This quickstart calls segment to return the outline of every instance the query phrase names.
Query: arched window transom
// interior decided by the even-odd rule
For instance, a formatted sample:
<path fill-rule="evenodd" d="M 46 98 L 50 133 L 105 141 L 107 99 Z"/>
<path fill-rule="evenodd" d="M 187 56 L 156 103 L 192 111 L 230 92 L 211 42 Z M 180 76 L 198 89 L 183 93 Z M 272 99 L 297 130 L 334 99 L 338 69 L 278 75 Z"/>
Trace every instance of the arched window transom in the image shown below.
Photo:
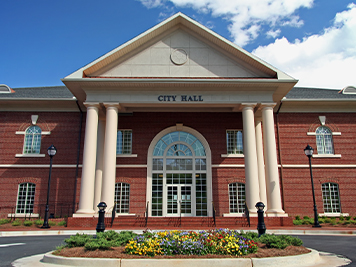
<path fill-rule="evenodd" d="M 334 154 L 333 141 L 332 133 L 330 129 L 329 128 L 324 126 L 321 126 L 316 129 L 316 136 L 317 150 L 318 154 Z"/>

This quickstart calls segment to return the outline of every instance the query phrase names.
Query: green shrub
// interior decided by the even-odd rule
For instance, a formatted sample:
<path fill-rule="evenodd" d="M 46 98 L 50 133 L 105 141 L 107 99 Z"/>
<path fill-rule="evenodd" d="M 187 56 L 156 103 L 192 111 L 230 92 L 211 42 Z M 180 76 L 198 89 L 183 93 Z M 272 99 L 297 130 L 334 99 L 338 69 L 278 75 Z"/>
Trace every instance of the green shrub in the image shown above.
<path fill-rule="evenodd" d="M 335 219 L 332 219 L 331 221 L 331 225 L 336 225 L 337 223 Z"/>
<path fill-rule="evenodd" d="M 59 223 L 56 225 L 61 226 L 66 226 L 66 221 L 62 220 L 64 221 L 57 222 Z"/>
<path fill-rule="evenodd" d="M 39 220 L 35 220 L 34 223 L 36 226 L 40 226 L 43 225 L 44 221 L 45 220 L 37 219 Z"/>
<path fill-rule="evenodd" d="M 267 234 L 263 234 L 258 240 L 263 243 L 269 248 L 274 248 L 283 249 L 290 245 L 297 246 L 301 246 L 303 243 L 299 238 L 290 236 L 282 235 L 278 235 L 278 236 L 273 234 L 271 235 Z"/>
<path fill-rule="evenodd" d="M 3 218 L 5 219 L 0 219 L 0 225 L 6 224 L 11 222 L 11 219 Z"/>
<path fill-rule="evenodd" d="M 351 220 L 351 216 L 346 216 L 346 218 L 344 218 L 348 221 Z"/>
<path fill-rule="evenodd" d="M 346 221 L 342 222 L 343 225 L 347 225 L 351 224 L 351 221 Z"/>
<path fill-rule="evenodd" d="M 339 221 L 344 221 L 344 216 L 341 215 L 339 218 Z"/>
<path fill-rule="evenodd" d="M 331 218 L 327 218 L 323 221 L 326 223 L 331 223 L 332 219 Z"/>
<path fill-rule="evenodd" d="M 74 236 L 70 236 L 70 238 L 64 240 L 66 244 L 66 247 L 70 248 L 75 247 L 83 247 L 85 244 L 93 239 L 93 237 L 85 234 L 80 234 L 78 233 Z"/>
<path fill-rule="evenodd" d="M 301 220 L 296 220 L 298 219 L 294 220 L 293 219 L 293 224 L 296 225 L 302 225 L 303 223 L 303 221 Z"/>
<path fill-rule="evenodd" d="M 319 223 L 321 224 L 325 222 L 325 219 L 323 218 L 318 218 Z"/>
<path fill-rule="evenodd" d="M 354 219 L 352 220 L 356 220 L 356 216 L 352 218 Z"/>
<path fill-rule="evenodd" d="M 314 219 L 310 218 L 306 216 L 304 216 L 308 218 L 304 218 L 302 222 L 303 225 L 310 225 L 314 224 Z"/>
<path fill-rule="evenodd" d="M 301 220 L 299 215 L 298 214 L 295 218 L 295 220 Z"/>
<path fill-rule="evenodd" d="M 303 219 L 307 220 L 311 219 L 307 216 L 304 216 Z"/>
<path fill-rule="evenodd" d="M 103 238 L 96 238 L 98 239 L 93 239 L 85 244 L 84 246 L 86 250 L 94 250 L 98 249 L 103 250 L 107 250 L 111 248 L 111 242 Z"/>
<path fill-rule="evenodd" d="M 56 224 L 56 222 L 52 221 L 48 221 L 48 225 L 51 226 L 55 226 Z"/>
<path fill-rule="evenodd" d="M 12 226 L 20 226 L 21 225 L 21 221 L 17 219 L 16 220 L 12 222 Z"/>
<path fill-rule="evenodd" d="M 351 220 L 349 221 L 353 224 L 356 224 L 356 220 Z"/>
<path fill-rule="evenodd" d="M 27 220 L 26 219 L 23 223 L 24 226 L 32 226 L 33 225 L 33 221 Z"/>

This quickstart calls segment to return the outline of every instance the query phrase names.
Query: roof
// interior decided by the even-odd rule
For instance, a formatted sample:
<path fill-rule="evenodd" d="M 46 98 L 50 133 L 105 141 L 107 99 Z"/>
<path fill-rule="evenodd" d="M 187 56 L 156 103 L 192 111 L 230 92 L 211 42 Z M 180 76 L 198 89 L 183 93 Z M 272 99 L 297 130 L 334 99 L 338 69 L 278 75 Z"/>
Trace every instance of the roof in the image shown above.
<path fill-rule="evenodd" d="M 327 100 L 356 99 L 356 95 L 354 94 L 342 94 L 340 90 L 320 88 L 312 88 L 298 87 L 294 87 L 285 97 L 283 100 L 316 100 Z"/>
<path fill-rule="evenodd" d="M 0 95 L 0 99 L 18 99 L 16 100 L 23 99 L 53 99 L 60 100 L 58 99 L 72 100 L 74 97 L 72 93 L 70 92 L 66 86 L 52 86 L 50 87 L 39 87 L 17 88 L 13 88 L 14 93 L 2 94 Z"/>

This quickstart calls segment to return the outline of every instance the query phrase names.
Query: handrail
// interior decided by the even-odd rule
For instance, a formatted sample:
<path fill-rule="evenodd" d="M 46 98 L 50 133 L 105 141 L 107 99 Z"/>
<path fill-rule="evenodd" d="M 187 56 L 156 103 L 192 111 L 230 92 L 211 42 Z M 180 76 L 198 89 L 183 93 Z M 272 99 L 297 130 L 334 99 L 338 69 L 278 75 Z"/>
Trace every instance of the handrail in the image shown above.
<path fill-rule="evenodd" d="M 149 205 L 149 201 L 147 201 L 146 209 L 145 216 L 145 227 L 147 227 L 148 219 L 148 213 Z"/>
<path fill-rule="evenodd" d="M 111 227 L 112 228 L 116 214 L 116 207 L 117 203 L 115 201 L 114 204 L 112 212 Z"/>
<path fill-rule="evenodd" d="M 213 214 L 213 218 L 214 226 L 216 226 L 216 211 L 214 206 L 214 202 L 212 202 Z"/>
<path fill-rule="evenodd" d="M 250 220 L 249 211 L 246 201 L 245 202 L 245 216 L 247 219 L 247 221 L 250 228 Z"/>
<path fill-rule="evenodd" d="M 180 210 L 180 216 L 179 225 L 181 225 L 181 217 L 182 209 L 181 200 L 179 200 Z"/>

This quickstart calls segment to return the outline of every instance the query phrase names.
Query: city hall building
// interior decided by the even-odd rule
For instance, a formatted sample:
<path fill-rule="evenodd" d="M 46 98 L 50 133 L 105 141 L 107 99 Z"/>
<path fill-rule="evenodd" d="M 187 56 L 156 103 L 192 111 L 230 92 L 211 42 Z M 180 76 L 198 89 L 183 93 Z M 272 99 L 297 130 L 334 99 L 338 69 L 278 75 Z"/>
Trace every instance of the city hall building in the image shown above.
<path fill-rule="evenodd" d="M 177 218 L 202 225 L 214 217 L 222 226 L 234 224 L 238 226 L 247 211 L 252 218 L 257 216 L 255 204 L 260 201 L 265 204 L 266 224 L 289 224 L 293 215 L 313 215 L 313 201 L 309 161 L 303 150 L 308 144 L 315 149 L 311 160 L 318 213 L 325 216 L 356 215 L 354 202 L 356 193 L 356 88 L 351 86 L 338 90 L 295 87 L 297 80 L 237 46 L 183 14 L 178 13 L 138 36 L 62 79 L 65 86 L 29 88 L 11 88 L 5 84 L 0 86 L 0 121 L 1 125 L 0 154 L 0 217 L 43 216 L 47 195 L 49 172 L 51 176 L 49 204 L 51 216 L 69 216 L 68 225 L 95 225 L 98 202 L 106 202 L 109 215 L 114 208 L 121 222 L 131 219 L 132 225 L 141 217 L 163 226 Z M 47 149 L 52 143 L 57 150 L 51 171 Z"/>

